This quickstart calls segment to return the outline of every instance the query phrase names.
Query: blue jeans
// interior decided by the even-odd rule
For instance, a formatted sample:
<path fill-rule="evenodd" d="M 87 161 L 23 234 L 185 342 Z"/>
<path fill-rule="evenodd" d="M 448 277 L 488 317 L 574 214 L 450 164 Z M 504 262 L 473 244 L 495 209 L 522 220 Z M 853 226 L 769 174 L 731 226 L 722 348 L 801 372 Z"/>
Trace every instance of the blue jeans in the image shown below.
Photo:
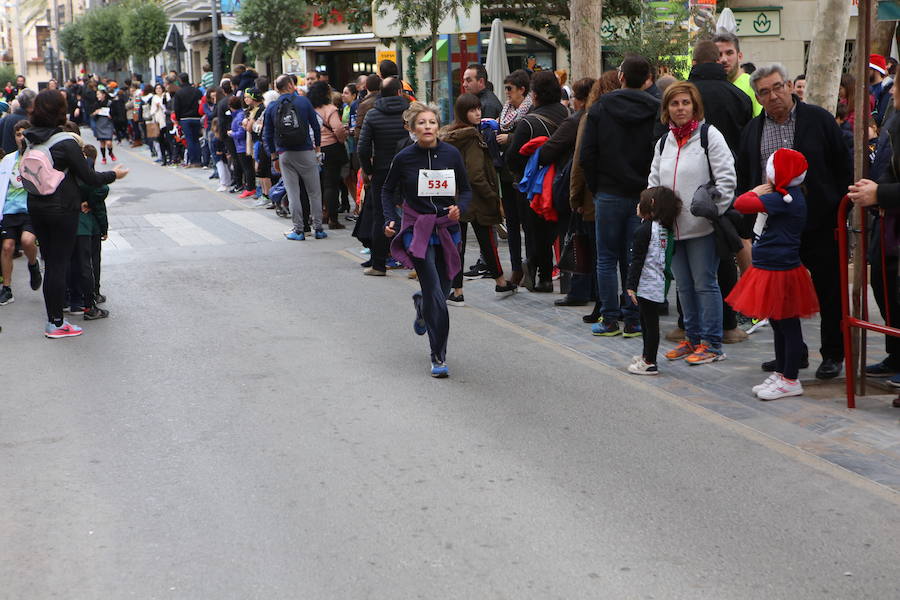
<path fill-rule="evenodd" d="M 602 304 L 601 314 L 604 321 L 617 321 L 624 320 L 626 324 L 635 325 L 639 324 L 639 315 L 637 307 L 628 298 L 625 291 L 625 282 L 632 255 L 632 248 L 634 233 L 641 221 L 636 214 L 637 198 L 629 198 L 598 192 L 594 198 L 597 253 L 597 282 L 599 298 Z"/>
<path fill-rule="evenodd" d="M 180 122 L 187 144 L 187 155 L 188 163 L 194 165 L 200 164 L 201 160 L 199 138 L 201 127 L 200 119 L 182 119 Z"/>
<path fill-rule="evenodd" d="M 722 339 L 722 298 L 717 279 L 719 260 L 716 249 L 715 233 L 698 238 L 676 241 L 671 267 L 674 275 L 679 299 L 683 310 L 686 339 L 695 345 L 704 340 L 714 350 L 721 351 Z"/>

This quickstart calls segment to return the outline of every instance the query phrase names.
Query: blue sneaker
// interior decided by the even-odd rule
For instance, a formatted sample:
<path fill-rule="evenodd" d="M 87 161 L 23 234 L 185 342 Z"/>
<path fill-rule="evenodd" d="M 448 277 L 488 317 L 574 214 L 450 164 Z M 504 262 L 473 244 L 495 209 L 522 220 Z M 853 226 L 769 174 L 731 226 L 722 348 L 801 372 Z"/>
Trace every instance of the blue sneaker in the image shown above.
<path fill-rule="evenodd" d="M 403 265 L 393 257 L 389 257 L 386 261 L 386 269 L 397 269 L 402 267 Z"/>
<path fill-rule="evenodd" d="M 623 337 L 626 338 L 640 337 L 643 333 L 639 324 L 628 324 L 626 323 L 624 327 L 623 333 Z"/>
<path fill-rule="evenodd" d="M 890 377 L 897 374 L 898 370 L 891 365 L 888 359 L 886 359 L 878 363 L 867 365 L 865 370 L 867 377 L 872 377 L 876 378 L 885 377 Z"/>
<path fill-rule="evenodd" d="M 887 380 L 887 383 L 893 387 L 898 388 L 900 388 L 900 375 L 894 375 Z"/>
<path fill-rule="evenodd" d="M 324 239 L 328 237 L 328 236 L 326 232 L 322 230 L 316 230 L 315 233 L 315 239 Z"/>
<path fill-rule="evenodd" d="M 439 361 L 432 361 L 431 372 L 431 376 L 434 378 L 447 378 L 449 375 L 449 371 L 446 363 Z"/>
<path fill-rule="evenodd" d="M 305 234 L 301 232 L 300 233 L 293 231 L 285 234 L 286 239 L 294 241 L 305 241 Z"/>
<path fill-rule="evenodd" d="M 613 337 L 621 334 L 622 332 L 616 321 L 603 320 L 598 323 L 594 324 L 591 329 L 594 336 Z"/>
<path fill-rule="evenodd" d="M 418 335 L 424 335 L 427 331 L 426 323 L 422 315 L 421 309 L 422 305 L 422 296 L 421 292 L 416 292 L 412 296 L 416 312 L 416 317 L 413 324 L 414 332 Z"/>

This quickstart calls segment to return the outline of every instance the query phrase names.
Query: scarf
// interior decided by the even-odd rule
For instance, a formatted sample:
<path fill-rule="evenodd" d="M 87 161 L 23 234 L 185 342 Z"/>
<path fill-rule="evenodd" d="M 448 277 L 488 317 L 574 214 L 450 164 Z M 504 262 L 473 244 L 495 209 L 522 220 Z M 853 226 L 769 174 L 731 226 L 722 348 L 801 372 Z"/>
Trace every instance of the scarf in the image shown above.
<path fill-rule="evenodd" d="M 672 123 L 669 124 L 669 129 L 673 134 L 679 147 L 683 146 L 698 127 L 699 123 L 695 118 L 681 126 L 677 126 Z"/>
<path fill-rule="evenodd" d="M 508 132 L 512 130 L 515 123 L 526 115 L 531 109 L 533 101 L 531 94 L 527 94 L 518 108 L 515 108 L 508 102 L 504 105 L 498 120 L 501 132 Z"/>

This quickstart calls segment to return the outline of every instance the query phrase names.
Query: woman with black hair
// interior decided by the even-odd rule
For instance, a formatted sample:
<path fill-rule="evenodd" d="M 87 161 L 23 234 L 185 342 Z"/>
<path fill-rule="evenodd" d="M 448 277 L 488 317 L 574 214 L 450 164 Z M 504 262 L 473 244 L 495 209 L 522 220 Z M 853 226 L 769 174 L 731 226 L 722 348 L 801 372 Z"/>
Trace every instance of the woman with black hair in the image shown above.
<path fill-rule="evenodd" d="M 116 158 L 113 152 L 112 140 L 115 133 L 114 125 L 112 120 L 110 102 L 108 92 L 104 88 L 97 91 L 97 100 L 95 110 L 91 113 L 96 123 L 94 132 L 99 144 L 102 157 L 102 164 L 106 165 L 106 155 L 108 150 L 111 159 L 116 162 Z"/>
<path fill-rule="evenodd" d="M 307 96 L 317 113 L 321 132 L 321 148 L 323 164 L 320 175 L 323 202 L 327 211 L 329 229 L 335 230 L 346 228 L 338 220 L 341 169 L 348 161 L 347 151 L 344 144 L 349 134 L 343 124 L 338 110 L 332 101 L 331 89 L 325 81 L 318 81 L 309 86 Z"/>
<path fill-rule="evenodd" d="M 495 281 L 495 293 L 500 299 L 515 293 L 517 286 L 506 281 L 502 269 L 493 227 L 502 221 L 498 177 L 486 144 L 478 128 L 481 123 L 481 101 L 475 94 L 465 93 L 458 97 L 454 106 L 455 121 L 440 131 L 440 139 L 457 148 L 463 158 L 472 191 L 472 197 L 467 210 L 460 217 L 461 241 L 459 247 L 460 260 L 464 261 L 468 223 L 470 223 L 475 234 L 487 272 Z M 463 306 L 463 275 L 461 271 L 453 279 L 453 292 L 448 299 L 448 303 Z"/>
<path fill-rule="evenodd" d="M 31 120 L 32 125 L 25 133 L 28 149 L 38 145 L 48 145 L 54 169 L 65 174 L 55 191 L 49 195 L 28 194 L 28 209 L 45 263 L 43 291 L 48 320 L 44 332 L 47 338 L 61 338 L 81 335 L 82 329 L 65 321 L 63 315 L 66 286 L 66 272 L 74 249 L 81 205 L 81 194 L 79 183 L 96 188 L 127 176 L 128 169 L 119 164 L 112 172 L 97 173 L 85 158 L 75 137 L 70 134 L 62 134 L 62 126 L 66 124 L 67 103 L 60 91 L 47 89 L 41 92 L 36 97 Z"/>

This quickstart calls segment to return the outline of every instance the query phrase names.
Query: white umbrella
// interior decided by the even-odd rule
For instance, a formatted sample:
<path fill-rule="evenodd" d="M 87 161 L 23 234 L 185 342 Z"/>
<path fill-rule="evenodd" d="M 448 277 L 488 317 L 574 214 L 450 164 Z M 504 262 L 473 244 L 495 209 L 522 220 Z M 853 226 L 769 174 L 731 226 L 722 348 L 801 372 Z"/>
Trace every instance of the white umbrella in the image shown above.
<path fill-rule="evenodd" d="M 501 19 L 496 18 L 492 21 L 491 32 L 488 47 L 487 57 L 485 66 L 489 81 L 495 86 L 495 91 L 500 89 L 504 80 L 510 73 L 507 57 L 506 48 L 505 33 Z"/>
<path fill-rule="evenodd" d="M 731 8 L 724 8 L 722 11 L 717 21 L 716 29 L 716 33 L 729 33 L 736 34 L 737 30 L 737 23 Z"/>

